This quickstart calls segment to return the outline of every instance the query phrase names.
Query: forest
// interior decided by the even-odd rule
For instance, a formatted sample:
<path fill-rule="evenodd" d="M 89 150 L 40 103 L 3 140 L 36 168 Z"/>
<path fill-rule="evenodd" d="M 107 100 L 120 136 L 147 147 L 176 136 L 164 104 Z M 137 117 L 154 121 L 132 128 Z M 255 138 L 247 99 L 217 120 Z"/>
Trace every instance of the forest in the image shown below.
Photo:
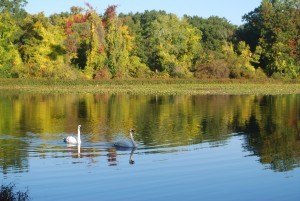
<path fill-rule="evenodd" d="M 269 78 L 300 79 L 300 0 L 262 0 L 260 5 L 252 11 L 242 16 L 244 24 L 239 26 L 232 24 L 225 18 L 214 16 L 207 18 L 186 15 L 179 17 L 174 14 L 154 10 L 135 13 L 117 13 L 117 5 L 111 5 L 106 8 L 103 14 L 97 12 L 90 3 L 85 3 L 84 7 L 71 7 L 69 12 L 55 13 L 46 17 L 43 12 L 33 15 L 25 12 L 26 0 L 0 0 L 0 78 L 18 78 L 33 79 L 37 78 L 54 79 L 85 79 L 89 80 L 143 78 L 163 79 L 170 78 L 202 79 L 239 78 L 251 79 L 258 78 Z"/>

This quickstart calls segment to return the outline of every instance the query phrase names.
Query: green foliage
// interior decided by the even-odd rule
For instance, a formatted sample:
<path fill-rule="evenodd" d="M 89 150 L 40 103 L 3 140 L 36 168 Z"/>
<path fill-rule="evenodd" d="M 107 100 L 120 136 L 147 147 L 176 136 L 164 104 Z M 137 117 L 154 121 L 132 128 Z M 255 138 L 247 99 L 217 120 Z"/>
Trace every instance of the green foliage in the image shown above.
<path fill-rule="evenodd" d="M 239 78 L 244 77 L 251 78 L 255 76 L 254 71 L 255 73 L 254 64 L 258 63 L 260 56 L 259 48 L 255 53 L 252 53 L 249 46 L 243 41 L 237 41 L 234 34 L 236 30 L 236 26 L 229 23 L 226 19 L 213 16 L 207 19 L 204 19 L 196 16 L 192 17 L 186 16 L 186 17 L 191 24 L 199 29 L 202 33 L 203 37 L 201 43 L 205 50 L 205 54 L 204 54 L 198 59 L 196 71 L 194 75 L 198 78 L 224 78 L 228 77 L 235 78 Z"/>
<path fill-rule="evenodd" d="M 150 54 L 150 60 L 156 61 L 150 66 L 152 70 L 164 71 L 168 72 L 171 76 L 176 77 L 187 77 L 191 76 L 189 72 L 193 67 L 194 63 L 193 62 L 197 54 L 201 54 L 201 47 L 200 45 L 201 33 L 196 29 L 189 25 L 185 19 L 179 20 L 175 15 L 169 14 L 171 15 L 166 15 L 160 16 L 152 22 L 149 37 L 152 39 L 148 41 L 148 46 L 152 47 Z"/>
<path fill-rule="evenodd" d="M 258 67 L 255 71 L 255 78 L 258 79 L 266 79 L 267 77 L 268 76 L 264 73 L 263 69 L 259 68 Z"/>
<path fill-rule="evenodd" d="M 202 45 L 206 50 L 217 51 L 221 50 L 225 40 L 227 42 L 232 42 L 234 33 L 235 33 L 236 27 L 230 23 L 224 18 L 220 18 L 216 16 L 212 16 L 207 19 L 202 18 L 197 16 L 189 17 L 191 16 L 185 16 L 185 17 L 191 25 L 200 30 L 202 34 L 202 38 L 201 43 Z"/>
<path fill-rule="evenodd" d="M 130 58 L 130 62 L 129 73 L 131 77 L 136 78 L 150 78 L 151 76 L 151 70 L 145 65 L 147 64 L 142 63 L 140 58 L 136 56 L 131 56 Z"/>
<path fill-rule="evenodd" d="M 132 48 L 132 38 L 129 34 L 128 27 L 123 25 L 116 14 L 116 10 L 117 6 L 113 5 L 108 7 L 104 15 L 104 21 L 106 34 L 105 37 L 107 46 L 105 47 L 107 48 L 106 52 L 108 60 L 108 67 L 111 73 L 114 78 L 124 78 L 129 77 L 128 70 L 130 63 L 130 52 Z"/>
<path fill-rule="evenodd" d="M 254 78 L 256 74 L 255 73 L 255 69 L 252 63 L 256 63 L 259 58 L 259 47 L 257 52 L 253 54 L 250 50 L 250 48 L 244 41 L 240 41 L 237 45 L 236 51 L 232 43 L 225 42 L 225 43 L 222 47 L 222 52 L 218 54 L 214 52 L 208 51 L 207 54 L 203 60 L 198 66 L 195 73 L 195 77 L 200 78 Z"/>
<path fill-rule="evenodd" d="M 85 73 L 88 79 L 94 78 L 95 77 L 95 73 L 105 67 L 107 59 L 106 55 L 104 52 L 105 48 L 104 27 L 103 28 L 101 19 L 94 10 L 90 10 L 88 21 L 90 22 L 90 42 L 89 49 L 87 53 L 87 60 L 85 69 Z"/>
<path fill-rule="evenodd" d="M 24 21 L 25 22 L 22 27 L 25 32 L 21 37 L 21 41 L 22 45 L 20 49 L 21 56 L 24 63 L 23 67 L 16 68 L 14 69 L 18 76 L 26 78 L 33 77 L 52 78 L 56 79 L 67 78 L 71 74 L 70 69 L 65 63 L 65 49 L 63 45 L 65 38 L 63 34 L 63 29 L 59 27 L 53 25 L 49 22 L 49 18 L 46 18 L 42 13 L 35 15 L 28 15 Z"/>
<path fill-rule="evenodd" d="M 237 54 L 235 54 L 231 53 L 231 54 L 234 58 L 232 59 L 234 60 L 233 65 L 231 68 L 231 77 L 238 78 L 242 77 L 251 78 L 254 76 L 255 70 L 254 66 L 251 65 L 252 58 L 252 54 L 250 50 L 250 48 L 244 41 L 240 41 L 238 44 L 237 50 Z M 231 57 L 232 56 L 227 57 L 230 59 Z"/>
<path fill-rule="evenodd" d="M 299 75 L 300 57 L 299 47 L 300 21 L 299 0 L 263 0 L 260 6 L 243 18 L 248 22 L 245 25 L 245 29 L 240 32 L 240 35 L 248 36 L 252 34 L 256 37 L 252 38 L 248 38 L 244 37 L 248 43 L 252 46 L 252 49 L 259 45 L 262 49 L 260 63 L 262 68 L 266 71 L 268 75 L 276 74 L 284 77 L 295 78 Z"/>
<path fill-rule="evenodd" d="M 168 14 L 164 11 L 146 11 L 142 13 L 117 15 L 117 6 L 109 6 L 101 17 L 91 5 L 86 2 L 87 9 L 72 6 L 70 13 L 54 14 L 48 17 L 41 13 L 34 15 L 26 14 L 22 7 L 26 4 L 25 0 L 10 1 L 2 0 L 0 4 L 0 77 L 42 78 L 71 79 L 149 78 L 158 78 L 189 78 L 193 77 L 202 78 L 248 78 L 263 77 L 264 72 L 269 76 L 292 78 L 298 78 L 300 73 L 300 44 L 299 33 L 300 21 L 299 0 L 263 0 L 258 8 L 243 16 L 246 23 L 238 28 L 230 23 L 224 18 L 213 16 L 206 19 L 196 16 L 179 18 L 173 14 Z"/>
<path fill-rule="evenodd" d="M 0 77 L 11 77 L 13 76 L 12 71 L 12 69 L 17 67 L 21 65 L 22 63 L 17 47 L 14 43 L 14 41 L 18 39 L 17 38 L 16 36 L 20 30 L 18 26 L 16 21 L 10 13 L 6 12 L 1 12 L 0 15 Z"/>
<path fill-rule="evenodd" d="M 24 9 L 22 8 L 27 4 L 27 0 L 0 0 L 0 12 L 8 12 L 14 16 L 14 17 L 17 21 L 21 21 L 22 18 L 25 17 L 26 13 Z"/>
<path fill-rule="evenodd" d="M 141 58 L 141 62 L 146 64 L 147 66 L 148 67 L 155 66 L 153 58 L 151 54 L 152 52 L 152 48 L 153 47 L 149 46 L 149 41 L 153 39 L 150 37 L 151 33 L 151 28 L 153 21 L 159 18 L 159 16 L 163 16 L 167 15 L 165 11 L 154 11 L 156 10 L 149 11 L 147 10 L 143 13 L 130 14 L 126 16 L 122 15 L 121 15 L 124 22 L 129 28 L 129 30 L 131 34 L 134 38 L 134 43 L 133 47 L 132 52 L 133 55 L 138 57 Z"/>

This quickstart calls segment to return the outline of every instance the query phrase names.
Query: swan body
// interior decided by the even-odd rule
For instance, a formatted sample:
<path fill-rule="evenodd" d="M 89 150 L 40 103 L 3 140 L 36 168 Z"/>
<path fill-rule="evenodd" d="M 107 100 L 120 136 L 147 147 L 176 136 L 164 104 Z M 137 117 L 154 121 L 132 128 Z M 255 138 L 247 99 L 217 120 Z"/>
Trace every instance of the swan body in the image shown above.
<path fill-rule="evenodd" d="M 81 142 L 80 135 L 80 131 L 81 125 L 78 125 L 78 131 L 77 140 L 76 138 L 72 136 L 66 136 L 68 137 L 64 138 L 64 142 L 68 143 L 69 144 L 80 144 Z"/>
<path fill-rule="evenodd" d="M 115 147 L 130 148 L 136 148 L 137 146 L 136 142 L 134 140 L 133 134 L 134 130 L 132 129 L 130 129 L 130 141 L 123 141 L 125 140 L 116 142 L 114 144 Z"/>

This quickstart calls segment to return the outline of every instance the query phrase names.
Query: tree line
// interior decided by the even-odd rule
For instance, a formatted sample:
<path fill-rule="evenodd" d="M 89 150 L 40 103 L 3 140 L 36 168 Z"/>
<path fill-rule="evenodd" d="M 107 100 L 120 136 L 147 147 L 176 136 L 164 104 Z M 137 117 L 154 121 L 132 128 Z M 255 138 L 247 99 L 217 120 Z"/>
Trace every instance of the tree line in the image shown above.
<path fill-rule="evenodd" d="M 43 12 L 32 15 L 25 11 L 26 0 L 0 0 L 0 77 L 68 79 L 101 79 L 124 78 L 196 78 L 200 79 L 217 78 L 262 78 L 269 77 L 298 79 L 300 72 L 300 0 L 262 0 L 260 6 L 243 16 L 244 24 L 240 26 L 231 24 L 227 19 L 214 16 L 207 18 L 186 15 L 182 17 L 162 11 L 145 11 L 141 13 L 117 14 L 117 6 L 113 5 L 107 7 L 104 14 L 100 14 L 87 2 L 85 8 L 77 7 L 71 7 L 69 12 L 64 12 L 46 17 Z"/>

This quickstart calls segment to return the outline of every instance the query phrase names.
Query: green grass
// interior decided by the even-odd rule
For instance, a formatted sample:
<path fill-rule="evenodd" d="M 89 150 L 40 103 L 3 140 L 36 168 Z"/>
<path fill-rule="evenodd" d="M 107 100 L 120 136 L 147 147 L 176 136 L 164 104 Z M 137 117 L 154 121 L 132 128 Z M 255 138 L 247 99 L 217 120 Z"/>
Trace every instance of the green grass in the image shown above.
<path fill-rule="evenodd" d="M 230 94 L 234 95 L 251 94 L 263 94 L 267 95 L 284 94 L 300 94 L 300 81 L 277 81 L 272 79 L 264 80 L 232 80 L 228 79 L 224 80 L 197 80 L 193 79 L 189 80 L 183 79 L 155 80 L 143 80 L 139 79 L 123 80 L 103 80 L 99 81 L 89 80 L 37 80 L 13 79 L 0 79 L 0 91 L 4 92 L 31 93 L 97 93 L 104 94 L 108 93 L 113 94 L 123 93 L 130 94 L 154 94 L 165 95 L 187 94 L 191 95 L 220 94 Z"/>

